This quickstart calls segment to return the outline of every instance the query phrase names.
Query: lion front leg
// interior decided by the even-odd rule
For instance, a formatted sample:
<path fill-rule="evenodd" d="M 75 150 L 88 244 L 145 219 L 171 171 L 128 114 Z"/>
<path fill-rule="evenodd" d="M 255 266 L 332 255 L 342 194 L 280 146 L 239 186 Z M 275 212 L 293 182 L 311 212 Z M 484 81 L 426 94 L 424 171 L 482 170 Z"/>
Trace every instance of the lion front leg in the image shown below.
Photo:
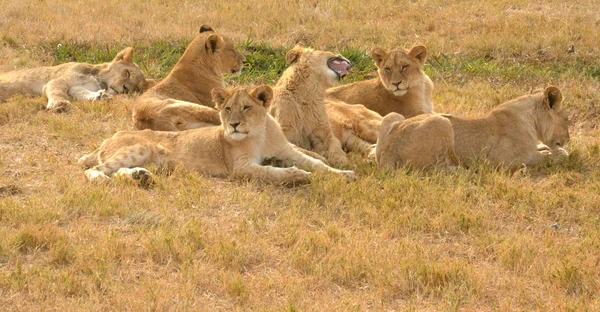
<path fill-rule="evenodd" d="M 321 151 L 326 153 L 326 158 L 332 163 L 336 165 L 346 165 L 349 161 L 346 154 L 343 150 L 340 142 L 331 132 L 329 127 L 318 130 L 313 133 L 310 137 L 311 143 L 315 151 L 319 152 Z"/>
<path fill-rule="evenodd" d="M 257 178 L 270 183 L 277 184 L 308 182 L 310 173 L 295 167 L 283 168 L 268 166 L 263 166 L 255 164 L 251 164 L 234 171 L 234 175 L 239 175 Z"/>
<path fill-rule="evenodd" d="M 69 86 L 67 82 L 63 79 L 54 79 L 45 84 L 43 88 L 43 93 L 47 96 L 48 100 L 46 109 L 54 111 L 59 113 L 68 111 L 70 108 L 71 103 L 70 103 L 68 94 Z"/>
<path fill-rule="evenodd" d="M 322 170 L 327 171 L 341 175 L 345 177 L 350 181 L 356 180 L 355 172 L 348 170 L 340 170 L 329 166 L 321 160 L 311 157 L 293 148 L 293 145 L 289 144 L 288 146 L 281 149 L 274 157 L 286 161 L 290 161 L 295 163 L 302 167 L 310 168 L 308 169 L 313 170 Z"/>
<path fill-rule="evenodd" d="M 103 89 L 95 92 L 91 91 L 84 87 L 80 86 L 76 86 L 69 89 L 69 95 L 73 98 L 79 101 L 91 100 L 94 101 L 100 101 L 112 98 L 112 96 Z"/>

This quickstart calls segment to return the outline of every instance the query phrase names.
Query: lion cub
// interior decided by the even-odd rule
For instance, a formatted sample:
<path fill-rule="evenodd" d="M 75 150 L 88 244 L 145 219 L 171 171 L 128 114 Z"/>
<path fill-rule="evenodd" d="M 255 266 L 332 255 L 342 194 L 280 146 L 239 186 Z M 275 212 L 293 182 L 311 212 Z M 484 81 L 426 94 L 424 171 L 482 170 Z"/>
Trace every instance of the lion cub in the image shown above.
<path fill-rule="evenodd" d="M 146 80 L 142 72 L 132 60 L 134 48 L 128 47 L 117 54 L 112 62 L 94 65 L 92 64 L 72 62 L 54 66 L 50 66 L 21 70 L 0 74 L 0 102 L 6 101 L 14 95 L 19 94 L 30 97 L 44 95 L 48 98 L 47 109 L 57 112 L 64 112 L 70 108 L 70 98 L 77 100 L 101 100 L 109 98 L 117 94 L 135 91 L 142 91 L 148 87 L 151 82 Z"/>
<path fill-rule="evenodd" d="M 293 162 L 313 170 L 324 170 L 343 175 L 349 179 L 354 179 L 354 172 L 335 169 L 318 160 L 296 151 L 286 139 L 278 124 L 267 112 L 272 101 L 273 91 L 269 86 L 260 86 L 253 89 L 237 88 L 230 90 L 217 88 L 212 91 L 212 96 L 219 110 L 221 125 L 178 132 L 167 132 L 147 130 L 141 131 L 119 131 L 111 138 L 107 139 L 93 153 L 83 156 L 78 163 L 88 169 L 84 172 L 89 180 L 105 180 L 114 174 L 127 176 L 136 179 L 147 179 L 151 177 L 150 172 L 140 166 L 151 165 L 173 167 L 179 163 L 192 170 L 212 175 L 230 175 L 255 177 L 273 183 L 286 183 L 307 181 L 310 173 L 295 167 L 283 168 L 262 165 L 263 159 L 272 158 Z"/>
<path fill-rule="evenodd" d="M 223 73 L 236 75 L 240 74 L 245 60 L 244 56 L 236 49 L 232 40 L 225 36 L 217 34 L 210 26 L 202 25 L 199 32 L 189 45 L 177 63 L 166 78 L 150 89 L 137 99 L 133 108 L 132 117 L 135 127 L 141 130 L 146 129 L 166 131 L 177 131 L 215 125 L 219 125 L 219 114 L 213 107 L 211 96 L 211 89 L 224 87 Z"/>
<path fill-rule="evenodd" d="M 384 116 L 391 112 L 396 112 L 408 118 L 421 114 L 433 112 L 432 99 L 433 83 L 429 77 L 424 73 L 423 68 L 428 50 L 423 46 L 415 46 L 407 53 L 401 50 L 394 50 L 387 52 L 379 48 L 371 49 L 371 55 L 378 69 L 378 78 L 362 81 L 331 88 L 327 92 L 327 97 L 353 104 L 362 104 L 367 108 Z"/>
<path fill-rule="evenodd" d="M 342 148 L 340 141 L 334 136 L 324 103 L 326 88 L 332 85 L 347 74 L 351 66 L 349 61 L 340 55 L 329 52 L 310 49 L 297 46 L 286 53 L 286 61 L 290 65 L 284 72 L 274 88 L 274 100 L 269 112 L 278 121 L 287 139 L 294 144 L 302 148 L 315 151 L 323 155 L 331 162 L 338 165 L 347 163 L 348 159 Z"/>
<path fill-rule="evenodd" d="M 523 165 L 534 165 L 546 157 L 560 158 L 569 156 L 564 148 L 569 141 L 568 124 L 568 116 L 562 105 L 563 97 L 558 87 L 549 86 L 542 92 L 522 96 L 502 104 L 484 116 L 475 118 L 456 117 L 448 115 L 419 116 L 405 120 L 396 114 L 390 114 L 383 119 L 376 154 L 378 164 L 383 167 L 410 164 L 418 168 L 432 165 L 441 160 L 447 161 L 455 157 L 458 163 L 465 164 L 474 159 L 485 158 L 495 165 L 503 165 L 513 167 Z M 537 144 L 542 141 L 542 148 Z"/>

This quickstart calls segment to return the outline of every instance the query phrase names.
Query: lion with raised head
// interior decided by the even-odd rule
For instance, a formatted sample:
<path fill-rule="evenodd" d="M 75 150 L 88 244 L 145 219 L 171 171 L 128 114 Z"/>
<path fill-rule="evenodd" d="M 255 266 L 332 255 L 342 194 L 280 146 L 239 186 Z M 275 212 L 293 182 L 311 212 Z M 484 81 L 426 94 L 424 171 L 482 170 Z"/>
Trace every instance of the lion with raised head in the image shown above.
<path fill-rule="evenodd" d="M 65 112 L 71 107 L 70 99 L 81 100 L 101 100 L 110 98 L 114 95 L 136 91 L 140 92 L 148 88 L 154 81 L 146 80 L 142 72 L 132 60 L 133 56 L 133 48 L 129 47 L 118 53 L 110 63 L 94 64 L 71 62 L 55 66 L 48 66 L 14 71 L 0 74 L 0 103 L 17 94 L 29 97 L 45 95 L 48 100 L 46 109 L 57 112 Z"/>
<path fill-rule="evenodd" d="M 297 46 L 286 53 L 286 62 L 291 65 L 283 72 L 274 89 L 274 97 L 273 104 L 270 109 L 271 114 L 281 126 L 283 132 L 288 140 L 299 147 L 316 152 L 323 155 L 333 164 L 340 165 L 348 162 L 348 158 L 343 150 L 340 142 L 333 133 L 331 125 L 325 107 L 325 90 L 346 75 L 351 66 L 349 61 L 342 56 L 325 51 L 320 51 Z"/>
<path fill-rule="evenodd" d="M 278 124 L 267 112 L 273 97 L 273 90 L 267 86 L 261 86 L 251 89 L 239 87 L 232 90 L 217 88 L 212 91 L 212 95 L 219 111 L 221 125 L 185 131 L 169 132 L 147 130 L 141 131 L 119 131 L 111 138 L 107 139 L 93 153 L 83 156 L 78 163 L 88 169 L 84 173 L 90 181 L 105 180 L 116 174 L 136 179 L 146 180 L 151 178 L 150 172 L 141 166 L 153 165 L 171 168 L 180 163 L 188 169 L 211 175 L 229 175 L 254 177 L 272 183 L 290 183 L 307 181 L 310 173 L 295 167 L 283 168 L 262 165 L 263 160 L 273 158 L 296 163 L 300 166 L 313 170 L 324 170 L 342 175 L 350 179 L 354 179 L 354 172 L 335 169 L 318 160 L 299 152 L 287 141 Z"/>
<path fill-rule="evenodd" d="M 384 117 L 376 152 L 378 162 L 381 166 L 402 165 L 409 163 L 417 164 L 421 167 L 434 164 L 439 159 L 455 158 L 459 164 L 466 164 L 475 159 L 488 159 L 492 164 L 513 167 L 524 165 L 533 165 L 549 157 L 554 160 L 566 157 L 569 155 L 564 148 L 569 141 L 568 122 L 568 115 L 562 104 L 563 98 L 561 91 L 557 87 L 551 86 L 540 92 L 522 96 L 502 104 L 484 116 L 467 118 L 448 115 L 417 117 L 404 120 L 393 113 Z M 447 119 L 445 123 L 441 118 Z"/>
<path fill-rule="evenodd" d="M 421 114 L 432 113 L 433 109 L 432 103 L 433 83 L 423 70 L 427 53 L 427 49 L 423 46 L 415 46 L 407 53 L 401 50 L 394 50 L 387 52 L 379 48 L 371 49 L 371 55 L 378 69 L 378 78 L 356 82 L 332 88 L 327 91 L 327 98 L 340 100 L 352 104 L 361 104 L 383 116 L 391 112 L 396 112 L 408 118 Z"/>
<path fill-rule="evenodd" d="M 236 49 L 232 40 L 225 36 L 218 34 L 210 27 L 206 25 L 202 25 L 197 35 L 188 46 L 180 59 L 166 78 L 147 91 L 135 102 L 132 115 L 134 124 L 137 129 L 147 129 L 167 131 L 177 131 L 219 124 L 219 115 L 212 102 L 211 93 L 212 88 L 224 88 L 223 74 L 240 74 L 245 60 L 244 56 Z"/>

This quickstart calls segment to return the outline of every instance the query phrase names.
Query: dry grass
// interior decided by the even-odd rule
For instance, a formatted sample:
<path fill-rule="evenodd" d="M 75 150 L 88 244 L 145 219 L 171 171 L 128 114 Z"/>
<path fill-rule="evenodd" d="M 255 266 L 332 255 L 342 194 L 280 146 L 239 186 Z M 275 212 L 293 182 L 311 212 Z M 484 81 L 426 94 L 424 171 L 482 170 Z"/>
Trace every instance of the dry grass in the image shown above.
<path fill-rule="evenodd" d="M 75 161 L 117 130 L 130 128 L 131 99 L 124 97 L 105 103 L 78 102 L 70 114 L 55 115 L 42 111 L 44 99 L 15 99 L 0 106 L 0 307 L 4 310 L 262 310 L 276 311 L 487 310 L 600 310 L 600 160 L 598 38 L 599 13 L 593 0 L 524 4 L 520 1 L 481 1 L 466 5 L 445 1 L 261 1 L 254 4 L 220 1 L 198 4 L 170 1 L 129 2 L 3 1 L 0 16 L 0 70 L 55 63 L 70 58 L 47 48 L 57 42 L 85 44 L 94 53 L 72 50 L 80 60 L 107 59 L 117 46 L 132 44 L 141 48 L 138 58 L 151 73 L 164 77 L 165 49 L 154 47 L 157 42 L 180 44 L 187 41 L 202 22 L 210 24 L 244 43 L 247 39 L 279 48 L 303 41 L 317 48 L 366 49 L 373 45 L 409 47 L 415 42 L 426 43 L 432 52 L 426 69 L 435 82 L 435 110 L 457 114 L 481 113 L 511 98 L 552 83 L 562 88 L 571 117 L 571 159 L 557 165 L 508 171 L 492 169 L 485 163 L 459 171 L 382 172 L 352 155 L 360 178 L 349 185 L 332 175 L 316 174 L 309 185 L 292 188 L 268 185 L 255 181 L 239 181 L 210 178 L 179 169 L 168 175 L 157 175 L 157 185 L 147 190 L 120 179 L 105 185 L 89 185 Z M 273 77 L 257 66 L 239 81 L 272 81 Z M 565 53 L 570 44 L 575 44 L 575 54 Z"/>

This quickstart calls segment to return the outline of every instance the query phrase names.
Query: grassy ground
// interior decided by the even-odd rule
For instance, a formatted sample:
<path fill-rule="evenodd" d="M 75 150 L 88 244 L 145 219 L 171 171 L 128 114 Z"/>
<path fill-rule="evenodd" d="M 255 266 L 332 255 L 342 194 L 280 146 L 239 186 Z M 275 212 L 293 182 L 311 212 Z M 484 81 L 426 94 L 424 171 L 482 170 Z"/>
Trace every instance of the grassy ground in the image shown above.
<path fill-rule="evenodd" d="M 351 154 L 359 179 L 350 185 L 333 175 L 315 174 L 311 184 L 295 187 L 274 186 L 255 181 L 216 179 L 178 169 L 168 175 L 156 175 L 156 185 L 148 190 L 118 179 L 105 186 L 88 184 L 75 161 L 117 130 L 132 128 L 130 118 L 132 98 L 120 97 L 106 103 L 78 102 L 70 114 L 56 115 L 43 111 L 45 99 L 15 99 L 0 105 L 0 307 L 4 310 L 282 310 L 294 311 L 437 310 L 600 310 L 600 132 L 597 122 L 600 112 L 600 64 L 597 28 L 600 18 L 593 1 L 542 2 L 523 5 L 521 1 L 474 1 L 469 4 L 440 1 L 347 1 L 232 2 L 226 1 L 198 4 L 182 1 L 116 2 L 6 1 L 0 14 L 0 70 L 75 61 L 108 62 L 122 46 L 135 46 L 135 60 L 150 77 L 165 77 L 201 23 L 208 23 L 236 39 L 250 63 L 241 77 L 228 78 L 230 84 L 273 84 L 285 67 L 285 50 L 300 40 L 316 48 L 339 51 L 356 65 L 346 82 L 371 77 L 374 67 L 365 51 L 373 45 L 408 47 L 418 42 L 430 47 L 426 70 L 436 85 L 434 101 L 436 111 L 462 115 L 482 113 L 507 100 L 547 85 L 558 85 L 564 93 L 570 116 L 570 159 L 556 165 L 498 171 L 484 163 L 456 171 L 410 171 L 382 172 Z M 575 53 L 566 53 L 570 45 L 575 45 Z"/>

